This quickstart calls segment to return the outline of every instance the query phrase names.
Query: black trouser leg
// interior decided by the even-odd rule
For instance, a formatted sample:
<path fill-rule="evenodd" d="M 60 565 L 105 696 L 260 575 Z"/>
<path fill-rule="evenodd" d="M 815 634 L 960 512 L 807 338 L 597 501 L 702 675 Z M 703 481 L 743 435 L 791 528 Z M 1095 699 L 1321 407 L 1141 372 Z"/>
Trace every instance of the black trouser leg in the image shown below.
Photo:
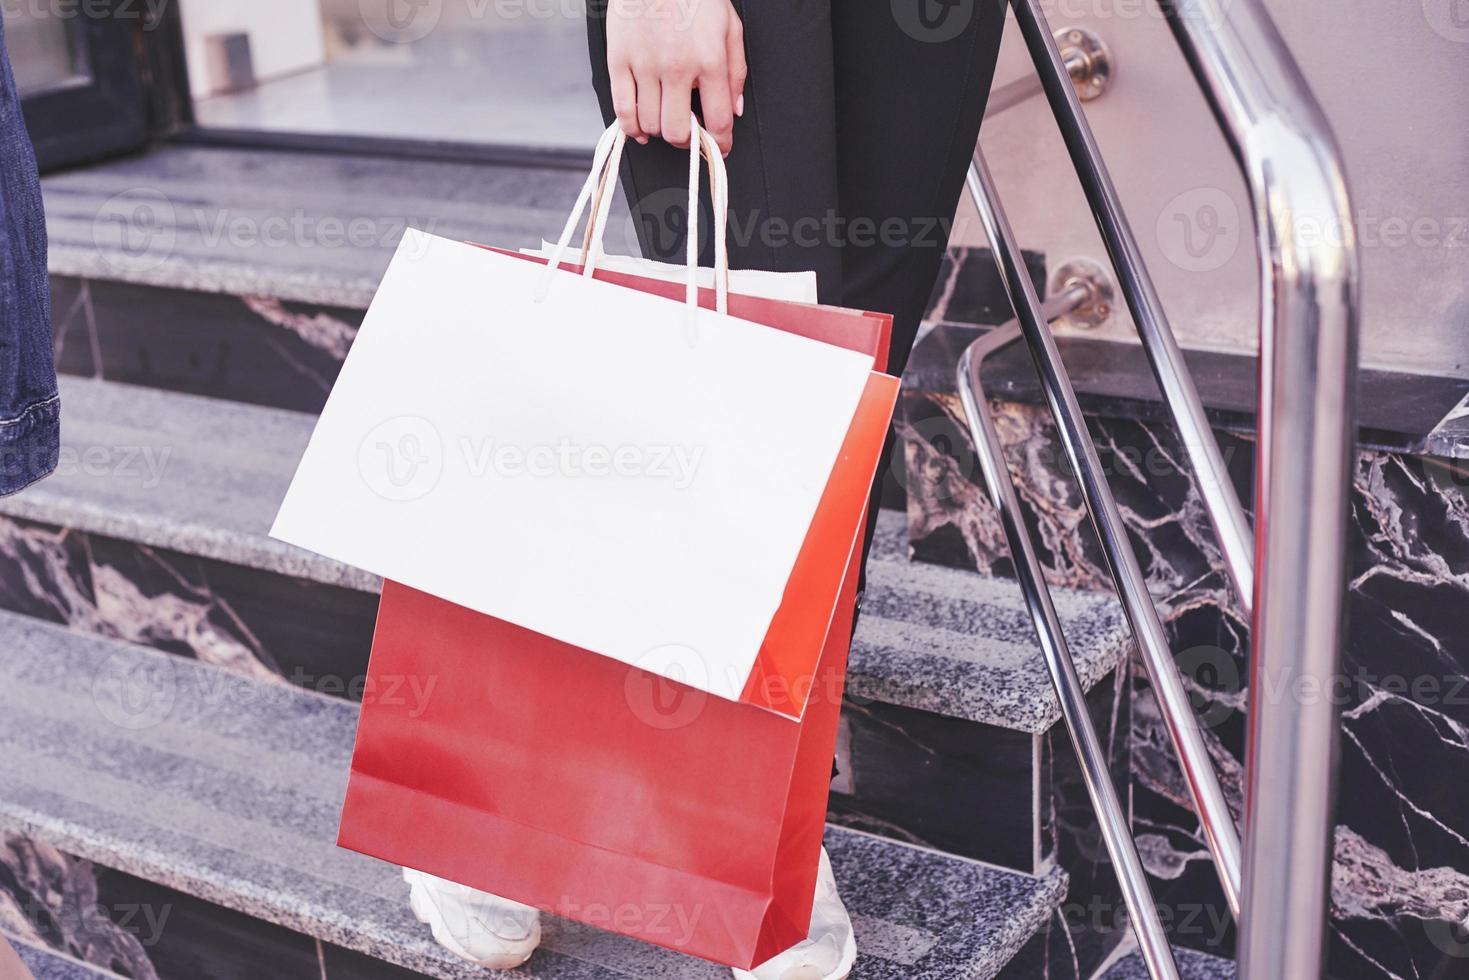
<path fill-rule="evenodd" d="M 734 123 L 734 149 L 727 160 L 730 188 L 730 260 L 732 267 L 778 271 L 816 271 L 822 302 L 840 303 L 842 270 L 839 248 L 823 234 L 805 232 L 837 215 L 836 102 L 829 0 L 734 0 L 744 22 L 749 73 L 745 93 L 745 112 Z M 654 139 L 645 145 L 628 142 L 621 176 L 623 190 L 633 213 L 639 242 L 646 257 L 681 263 L 683 259 L 688 153 Z M 606 63 L 605 0 L 590 0 L 588 24 L 594 87 L 607 123 L 614 121 Z M 700 220 L 703 263 L 712 264 L 711 220 Z M 702 204 L 706 216 L 710 209 L 707 184 L 703 187 Z"/>
<path fill-rule="evenodd" d="M 894 315 L 889 374 L 902 376 L 942 262 L 992 82 L 1004 20 L 1003 0 L 898 0 L 894 2 L 848 2 L 832 2 L 836 83 L 840 210 L 848 228 L 842 252 L 843 286 L 841 305 Z M 871 496 L 865 548 L 870 549 L 884 481 L 892 469 L 892 453 L 902 450 L 891 430 Z"/>
<path fill-rule="evenodd" d="M 889 372 L 902 374 L 940 266 L 991 84 L 1004 17 L 1001 0 L 734 0 L 744 22 L 749 70 L 745 115 L 735 121 L 733 150 L 729 158 L 731 265 L 777 271 L 815 269 L 823 302 L 893 314 L 894 326 Z M 646 256 L 682 261 L 687 153 L 653 140 L 647 147 L 629 143 L 622 181 Z M 588 29 L 594 82 L 605 119 L 613 121 L 606 63 L 603 0 L 594 0 Z M 872 498 L 867 537 L 868 548 L 895 439 L 890 436 Z M 700 253 L 712 261 L 707 238 Z"/>

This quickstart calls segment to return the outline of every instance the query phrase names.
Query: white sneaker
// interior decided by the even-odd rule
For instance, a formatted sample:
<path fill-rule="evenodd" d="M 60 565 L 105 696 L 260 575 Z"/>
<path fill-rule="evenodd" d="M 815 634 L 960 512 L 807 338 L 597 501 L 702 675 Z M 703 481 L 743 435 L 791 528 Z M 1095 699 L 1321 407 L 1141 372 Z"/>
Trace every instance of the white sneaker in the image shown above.
<path fill-rule="evenodd" d="M 539 911 L 532 907 L 501 898 L 415 870 L 403 868 L 403 878 L 411 886 L 410 907 L 419 921 L 430 926 L 435 940 L 454 954 L 483 967 L 500 970 L 514 969 L 524 963 L 536 949 L 541 939 Z"/>
<path fill-rule="evenodd" d="M 851 920 L 839 895 L 828 853 L 822 848 L 810 930 L 808 938 L 750 971 L 733 970 L 735 980 L 845 980 L 853 968 L 857 953 Z"/>

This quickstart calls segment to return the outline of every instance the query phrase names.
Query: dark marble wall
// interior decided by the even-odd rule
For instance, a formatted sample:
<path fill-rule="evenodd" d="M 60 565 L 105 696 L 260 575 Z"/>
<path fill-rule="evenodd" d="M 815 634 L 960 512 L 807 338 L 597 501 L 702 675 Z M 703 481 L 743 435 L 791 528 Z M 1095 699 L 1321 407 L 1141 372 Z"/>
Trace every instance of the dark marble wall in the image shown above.
<path fill-rule="evenodd" d="M 58 371 L 66 373 L 308 412 L 320 412 L 364 314 L 361 310 L 288 302 L 275 299 L 126 284 L 121 282 L 52 276 L 51 285 Z"/>
<path fill-rule="evenodd" d="M 1059 864 L 1072 876 L 1070 904 L 1051 929 L 1045 955 L 1057 961 L 1055 976 L 1084 978 L 1116 942 L 1116 894 L 1093 826 L 1085 819 L 1085 795 L 1063 732 L 1033 735 L 854 697 L 843 708 L 840 767 L 830 806 L 832 822 L 1034 874 Z M 95 634 L 125 639 L 273 683 L 293 683 L 333 697 L 362 698 L 377 602 L 376 596 L 38 523 L 0 517 L 0 607 Z M 1121 774 L 1128 770 L 1127 715 L 1133 704 L 1109 678 L 1091 692 L 1092 713 Z M 264 942 L 223 911 L 209 914 L 209 942 Z M 54 877 L 72 866 L 44 849 L 18 843 L 16 852 Z M 107 940 L 136 956 L 138 949 L 98 922 Z M 130 881 L 128 895 L 140 894 L 147 883 Z M 0 930 L 28 934 L 0 917 Z M 159 976 L 189 975 L 183 968 Z M 91 887 L 84 875 L 74 888 Z"/>
<path fill-rule="evenodd" d="M 104 636 L 122 639 L 193 658 L 265 681 L 285 680 L 324 694 L 361 697 L 377 604 L 376 595 L 309 582 L 78 531 L 0 516 L 0 608 Z"/>
<path fill-rule="evenodd" d="M 1331 976 L 1340 978 L 1469 976 L 1469 806 L 1464 787 L 1469 768 L 1469 470 L 1458 460 L 1365 450 L 1358 454 L 1352 496 L 1349 634 L 1338 693 L 1342 711 L 1341 794 L 1333 892 Z M 1170 427 L 1142 420 L 1091 418 L 1091 429 L 1208 738 L 1221 778 L 1237 810 L 1240 803 L 1248 676 L 1248 630 L 1231 600 L 1205 513 Z M 1129 776 L 1134 832 L 1175 939 L 1184 946 L 1229 953 L 1233 939 L 1226 909 L 1145 679 L 1135 669 L 1130 687 Z M 996 517 L 986 501 L 954 394 L 908 389 L 903 407 L 911 534 L 916 557 L 998 575 L 1011 572 Z M 1110 588 L 1081 500 L 1048 415 L 1038 406 L 1008 402 L 993 405 L 1024 509 L 1052 583 L 1087 588 Z M 1218 433 L 1243 498 L 1247 501 L 1254 445 L 1246 434 Z"/>

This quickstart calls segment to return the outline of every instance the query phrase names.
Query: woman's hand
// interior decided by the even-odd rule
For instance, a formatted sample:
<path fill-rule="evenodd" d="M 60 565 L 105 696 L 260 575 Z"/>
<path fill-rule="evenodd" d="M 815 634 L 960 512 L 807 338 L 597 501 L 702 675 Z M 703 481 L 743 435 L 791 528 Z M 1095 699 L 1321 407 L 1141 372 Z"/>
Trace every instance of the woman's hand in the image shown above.
<path fill-rule="evenodd" d="M 731 149 L 734 117 L 743 114 L 743 90 L 746 74 L 742 24 L 729 0 L 609 0 L 607 15 L 607 50 L 613 105 L 623 132 L 642 144 L 657 136 L 680 148 L 689 147 L 692 90 L 698 89 L 703 123 L 726 155 Z"/>

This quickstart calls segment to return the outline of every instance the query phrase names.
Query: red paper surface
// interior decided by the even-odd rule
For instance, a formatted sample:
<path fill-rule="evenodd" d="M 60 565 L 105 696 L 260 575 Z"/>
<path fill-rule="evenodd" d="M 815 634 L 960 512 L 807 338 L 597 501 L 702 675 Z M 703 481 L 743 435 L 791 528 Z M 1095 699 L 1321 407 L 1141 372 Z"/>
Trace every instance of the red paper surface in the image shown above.
<path fill-rule="evenodd" d="M 339 838 L 340 845 L 548 910 L 567 918 L 728 965 L 749 969 L 804 938 L 809 924 L 854 607 L 868 494 L 897 396 L 897 379 L 872 374 L 741 702 L 727 701 L 389 581 L 385 583 L 364 703 Z M 764 300 L 760 308 L 780 330 L 858 332 L 855 349 L 886 352 L 887 321 L 811 306 Z M 670 284 L 619 275 L 655 292 Z M 752 378 L 751 397 L 768 397 Z M 423 692 L 419 697 L 389 696 L 407 690 Z"/>

